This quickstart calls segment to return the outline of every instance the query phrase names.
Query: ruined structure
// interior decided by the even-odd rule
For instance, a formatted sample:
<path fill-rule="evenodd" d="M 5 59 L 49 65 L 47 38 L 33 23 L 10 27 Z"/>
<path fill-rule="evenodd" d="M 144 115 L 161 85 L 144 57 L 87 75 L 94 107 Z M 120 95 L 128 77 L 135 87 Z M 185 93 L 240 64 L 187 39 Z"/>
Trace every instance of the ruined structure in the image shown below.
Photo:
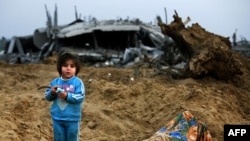
<path fill-rule="evenodd" d="M 130 66 L 139 62 L 136 68 L 140 69 L 142 63 L 149 63 L 151 68 L 153 67 L 160 72 L 164 71 L 176 78 L 190 77 L 197 78 L 209 75 L 215 78 L 223 80 L 232 80 L 235 76 L 243 74 L 240 69 L 240 64 L 232 49 L 242 51 L 242 48 L 232 47 L 229 38 L 223 37 L 207 31 L 197 23 L 193 24 L 190 28 L 185 25 L 191 20 L 189 17 L 183 22 L 175 10 L 174 20 L 169 24 L 163 23 L 160 17 L 157 17 L 158 21 L 158 25 L 147 24 L 137 19 L 127 19 L 105 20 L 100 21 L 93 17 L 84 20 L 79 18 L 76 11 L 76 20 L 71 23 L 64 25 L 57 25 L 57 8 L 55 7 L 54 19 L 53 22 L 45 4 L 47 18 L 47 26 L 43 28 L 38 28 L 34 30 L 34 34 L 30 36 L 20 37 L 13 37 L 9 42 L 5 43 L 3 55 L 0 55 L 0 59 L 10 63 L 38 63 L 55 53 L 60 54 L 64 52 L 70 52 L 78 55 L 83 63 L 100 67 L 104 65 L 124 67 Z M 248 48 L 243 48 L 244 52 L 248 52 Z"/>

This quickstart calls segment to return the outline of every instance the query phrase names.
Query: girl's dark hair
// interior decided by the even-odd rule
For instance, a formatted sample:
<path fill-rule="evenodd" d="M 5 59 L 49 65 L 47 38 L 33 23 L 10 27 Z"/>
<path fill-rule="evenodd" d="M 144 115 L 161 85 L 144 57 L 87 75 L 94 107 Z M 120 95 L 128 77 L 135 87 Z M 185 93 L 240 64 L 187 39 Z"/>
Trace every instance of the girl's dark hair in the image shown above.
<path fill-rule="evenodd" d="M 76 67 L 76 71 L 75 75 L 77 75 L 79 73 L 81 66 L 80 61 L 78 57 L 79 56 L 76 56 L 70 53 L 65 53 L 61 55 L 60 55 L 57 60 L 57 70 L 60 76 L 62 75 L 62 69 L 61 69 L 64 63 L 66 63 L 66 61 L 70 60 L 74 60 L 73 61 Z"/>

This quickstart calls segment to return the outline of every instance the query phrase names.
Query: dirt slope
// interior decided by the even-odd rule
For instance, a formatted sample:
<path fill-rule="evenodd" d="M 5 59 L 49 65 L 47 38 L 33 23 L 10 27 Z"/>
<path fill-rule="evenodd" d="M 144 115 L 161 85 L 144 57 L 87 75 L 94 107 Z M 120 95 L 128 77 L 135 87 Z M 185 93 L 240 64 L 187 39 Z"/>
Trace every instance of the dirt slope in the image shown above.
<path fill-rule="evenodd" d="M 126 69 L 106 68 L 82 67 L 79 77 L 84 80 L 86 89 L 86 99 L 84 103 L 83 116 L 81 124 L 81 140 L 88 141 L 103 141 L 107 140 L 122 141 L 127 140 L 136 141 L 140 141 L 149 137 L 153 134 L 168 121 L 184 110 L 188 110 L 199 119 L 206 123 L 210 131 L 214 141 L 223 141 L 223 124 L 250 124 L 250 107 L 249 103 L 250 97 L 250 74 L 249 60 L 242 57 L 242 67 L 243 75 L 234 81 L 219 81 L 209 77 L 201 79 L 190 79 L 175 80 L 165 76 L 160 76 L 150 77 L 150 69 L 141 70 L 144 77 L 134 78 L 134 71 L 131 67 Z M 52 141 L 52 130 L 49 109 L 51 103 L 44 99 L 44 90 L 37 90 L 38 87 L 48 85 L 53 78 L 58 76 L 56 70 L 55 61 L 52 59 L 45 63 L 37 64 L 11 64 L 0 63 L 0 80 L 0 95 L 1 99 L 0 106 L 0 140 L 9 141 L 23 141 L 27 140 L 48 141 Z"/>

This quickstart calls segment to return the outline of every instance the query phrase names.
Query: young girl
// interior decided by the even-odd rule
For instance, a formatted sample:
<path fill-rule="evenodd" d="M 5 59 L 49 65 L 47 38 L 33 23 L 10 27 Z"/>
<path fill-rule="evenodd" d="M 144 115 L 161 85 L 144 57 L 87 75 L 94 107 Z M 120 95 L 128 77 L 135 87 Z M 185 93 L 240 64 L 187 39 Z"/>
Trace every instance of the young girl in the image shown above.
<path fill-rule="evenodd" d="M 84 84 L 81 79 L 77 75 L 80 70 L 80 62 L 77 57 L 69 53 L 66 53 L 58 57 L 57 64 L 57 70 L 60 76 L 52 80 L 50 84 L 50 88 L 46 89 L 45 94 L 45 98 L 49 101 L 53 101 L 50 110 L 53 125 L 54 141 L 79 141 L 79 136 L 81 117 L 82 104 L 85 98 L 85 89 Z"/>

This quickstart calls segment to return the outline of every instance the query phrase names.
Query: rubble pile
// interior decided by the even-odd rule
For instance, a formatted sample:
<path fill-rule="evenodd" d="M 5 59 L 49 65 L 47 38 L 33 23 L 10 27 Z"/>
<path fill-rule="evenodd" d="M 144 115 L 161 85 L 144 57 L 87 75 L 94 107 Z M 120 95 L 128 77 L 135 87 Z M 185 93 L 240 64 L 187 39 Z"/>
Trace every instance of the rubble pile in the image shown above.
<path fill-rule="evenodd" d="M 182 19 L 178 15 L 176 11 L 174 17 L 174 21 L 167 25 L 163 23 L 159 20 L 158 25 L 161 27 L 162 33 L 172 38 L 177 45 L 177 47 L 181 54 L 186 58 L 187 64 L 182 74 L 179 74 L 185 77 L 191 77 L 195 78 L 200 77 L 207 75 L 210 75 L 218 79 L 225 80 L 229 80 L 233 79 L 237 75 L 241 75 L 242 73 L 240 69 L 240 65 L 241 63 L 235 54 L 231 49 L 232 48 L 229 39 L 213 33 L 207 31 L 203 28 L 197 23 L 194 24 L 190 27 L 186 27 L 182 21 Z"/>

